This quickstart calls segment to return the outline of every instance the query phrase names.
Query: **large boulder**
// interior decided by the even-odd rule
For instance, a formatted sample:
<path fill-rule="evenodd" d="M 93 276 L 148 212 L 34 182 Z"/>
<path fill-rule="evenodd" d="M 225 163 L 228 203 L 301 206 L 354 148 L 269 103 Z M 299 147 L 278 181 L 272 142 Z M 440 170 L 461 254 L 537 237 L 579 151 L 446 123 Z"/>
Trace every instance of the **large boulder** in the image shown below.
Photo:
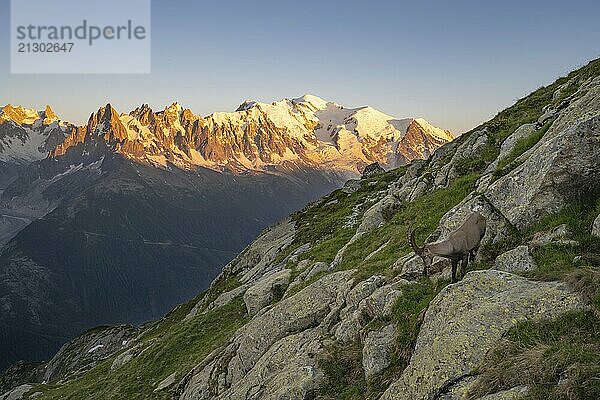
<path fill-rule="evenodd" d="M 358 234 L 369 232 L 384 225 L 387 220 L 393 215 L 400 203 L 396 197 L 390 194 L 386 195 L 386 196 L 371 207 L 364 213 L 362 221 L 357 231 Z"/>
<path fill-rule="evenodd" d="M 600 237 L 600 215 L 598 215 L 593 224 L 591 234 L 597 237 Z"/>
<path fill-rule="evenodd" d="M 390 324 L 378 330 L 368 332 L 364 341 L 362 364 L 366 379 L 369 380 L 383 372 L 386 368 L 390 367 L 392 354 L 395 341 L 396 329 L 394 325 Z"/>
<path fill-rule="evenodd" d="M 529 153 L 527 157 L 521 165 L 494 183 L 486 190 L 485 195 L 493 205 L 497 209 L 515 226 L 520 229 L 528 227 L 545 216 L 558 212 L 587 191 L 599 191 L 600 185 L 600 115 L 555 133 L 548 132 L 542 139 Z"/>
<path fill-rule="evenodd" d="M 184 379 L 180 388 L 182 400 L 237 398 L 240 388 L 249 388 L 256 376 L 266 376 L 261 383 L 268 393 L 272 393 L 277 387 L 277 382 L 291 380 L 291 376 L 300 371 L 299 365 L 307 360 L 301 358 L 297 359 L 285 370 L 285 361 L 279 353 L 278 349 L 289 349 L 280 354 L 287 354 L 289 358 L 305 346 L 318 348 L 317 338 L 307 331 L 320 325 L 329 313 L 341 306 L 338 302 L 342 302 L 352 286 L 351 276 L 354 270 L 331 273 L 321 278 L 292 296 L 285 298 L 264 312 L 260 313 L 236 332 L 235 336 L 225 348 L 210 356 L 194 369 L 190 375 Z M 305 382 L 300 386 L 305 388 L 320 383 L 319 376 L 315 371 L 314 382 Z M 293 336 L 306 331 L 306 336 Z M 294 386 L 293 392 L 300 390 L 298 386 Z M 304 381 L 310 377 L 304 376 Z"/>
<path fill-rule="evenodd" d="M 565 312 L 584 308 L 580 298 L 569 290 L 566 284 L 557 282 L 535 282 L 509 273 L 492 270 L 469 272 L 461 282 L 448 286 L 439 293 L 431 303 L 425 315 L 410 363 L 399 379 L 391 385 L 381 398 L 383 400 L 400 399 L 421 400 L 436 398 L 444 391 L 448 391 L 466 377 L 472 374 L 483 360 L 486 354 L 500 339 L 505 332 L 520 321 L 553 318 Z"/>
<path fill-rule="evenodd" d="M 322 351 L 322 345 L 318 329 L 310 329 L 305 331 L 285 337 L 277 342 L 260 358 L 247 375 L 235 384 L 222 398 L 230 400 L 245 399 L 304 399 L 317 390 L 325 381 L 325 374 L 318 368 L 317 357 Z"/>
<path fill-rule="evenodd" d="M 494 269 L 501 271 L 516 273 L 517 272 L 528 272 L 535 271 L 537 267 L 535 262 L 529 251 L 528 246 L 522 245 L 524 246 L 519 246 L 500 255 L 496 259 Z"/>
<path fill-rule="evenodd" d="M 492 172 L 496 170 L 498 166 L 499 161 L 507 157 L 514 149 L 516 145 L 519 140 L 524 139 L 530 136 L 537 130 L 535 122 L 529 124 L 525 124 L 516 129 L 516 130 L 501 143 L 500 153 L 494 162 L 487 167 L 486 172 Z"/>
<path fill-rule="evenodd" d="M 47 382 L 53 382 L 58 381 L 64 377 L 92 368 L 101 361 L 111 356 L 119 351 L 128 347 L 132 340 L 138 333 L 137 329 L 128 325 L 110 327 L 101 327 L 90 330 L 63 346 L 55 356 L 48 362 L 43 380 Z"/>
<path fill-rule="evenodd" d="M 489 135 L 486 129 L 482 129 L 471 133 L 468 138 L 459 145 L 451 159 L 447 164 L 441 167 L 435 176 L 434 183 L 436 187 L 446 187 L 451 181 L 459 176 L 462 172 L 457 167 L 459 163 L 471 158 L 478 157 L 485 149 L 489 142 Z"/>
<path fill-rule="evenodd" d="M 376 174 L 385 172 L 385 170 L 379 165 L 380 164 L 376 162 L 367 166 L 366 166 L 362 174 L 362 179 L 364 179 Z"/>
<path fill-rule="evenodd" d="M 244 295 L 244 301 L 249 315 L 252 316 L 256 314 L 265 307 L 269 305 L 277 296 L 279 294 L 283 295 L 284 289 L 288 285 L 291 275 L 291 270 L 287 269 L 284 269 L 265 277 L 247 289 Z"/>
<path fill-rule="evenodd" d="M 271 263 L 278 253 L 293 241 L 295 233 L 295 223 L 289 219 L 284 221 L 263 231 L 260 236 L 232 261 L 225 267 L 220 278 L 225 278 L 234 275 L 241 276 L 240 281 L 243 283 L 253 283 L 260 279 L 265 275 L 272 272 L 272 267 Z M 218 278 L 213 282 L 219 282 Z"/>
<path fill-rule="evenodd" d="M 564 244 L 568 239 L 570 233 L 567 224 L 562 224 L 558 226 L 551 229 L 535 233 L 531 240 L 529 242 L 530 245 L 535 246 L 542 246 L 553 243 Z"/>
<path fill-rule="evenodd" d="M 581 95 L 578 99 L 570 102 L 558 115 L 556 120 L 549 130 L 549 135 L 563 131 L 572 126 L 588 120 L 593 117 L 600 115 L 600 77 L 596 77 L 584 83 L 580 88 L 578 92 L 575 96 Z"/>

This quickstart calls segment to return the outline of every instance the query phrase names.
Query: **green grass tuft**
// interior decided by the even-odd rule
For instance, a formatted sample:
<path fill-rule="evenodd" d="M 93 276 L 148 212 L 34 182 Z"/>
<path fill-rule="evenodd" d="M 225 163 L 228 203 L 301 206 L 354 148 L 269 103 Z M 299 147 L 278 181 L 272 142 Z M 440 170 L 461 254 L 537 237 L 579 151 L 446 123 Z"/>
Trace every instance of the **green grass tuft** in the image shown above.
<path fill-rule="evenodd" d="M 471 399 L 526 384 L 530 390 L 527 398 L 555 400 L 563 399 L 594 400 L 600 397 L 600 321 L 592 312 L 581 311 L 568 313 L 550 321 L 520 323 L 508 332 L 498 346 L 488 354 L 479 370 L 480 375 L 471 391 Z"/>

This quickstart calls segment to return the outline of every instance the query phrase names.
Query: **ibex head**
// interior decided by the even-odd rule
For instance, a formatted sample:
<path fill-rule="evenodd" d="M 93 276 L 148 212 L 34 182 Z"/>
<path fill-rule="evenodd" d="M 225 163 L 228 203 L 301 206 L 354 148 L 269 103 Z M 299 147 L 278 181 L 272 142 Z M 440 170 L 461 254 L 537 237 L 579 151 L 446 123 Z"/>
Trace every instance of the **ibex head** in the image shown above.
<path fill-rule="evenodd" d="M 414 230 L 411 224 L 408 231 L 408 241 L 411 247 L 416 254 L 421 257 L 424 263 L 425 267 L 425 275 L 427 271 L 431 266 L 434 255 L 426 244 L 422 247 L 418 247 L 416 244 L 414 235 L 415 229 Z"/>

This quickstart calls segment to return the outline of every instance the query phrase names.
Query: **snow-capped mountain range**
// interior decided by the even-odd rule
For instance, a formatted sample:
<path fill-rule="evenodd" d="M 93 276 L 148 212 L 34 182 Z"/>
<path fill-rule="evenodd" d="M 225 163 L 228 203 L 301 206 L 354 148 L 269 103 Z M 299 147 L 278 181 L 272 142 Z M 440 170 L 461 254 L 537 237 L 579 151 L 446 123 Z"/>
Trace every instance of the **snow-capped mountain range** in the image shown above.
<path fill-rule="evenodd" d="M 229 171 L 267 170 L 272 166 L 290 163 L 358 174 L 368 164 L 378 162 L 387 169 L 403 165 L 412 160 L 426 158 L 436 149 L 454 138 L 451 132 L 433 126 L 423 119 L 399 119 L 385 114 L 371 107 L 348 108 L 312 95 L 306 95 L 299 98 L 277 101 L 270 104 L 247 100 L 233 112 L 216 112 L 204 118 L 175 103 L 156 113 L 146 104 L 127 114 L 119 113 L 109 104 L 92 114 L 85 126 L 76 127 L 59 119 L 49 107 L 40 112 L 19 107 L 5 106 L 0 113 L 0 161 L 35 161 L 49 156 L 58 157 L 70 152 L 80 155 L 87 155 L 108 149 L 135 161 L 161 167 L 172 165 L 187 170 L 199 167 Z"/>
<path fill-rule="evenodd" d="M 59 144 L 63 142 L 73 126 L 67 122 L 60 120 L 50 107 L 46 106 L 45 111 L 37 111 L 17 106 L 8 105 L 0 109 L 0 161 L 18 164 L 23 164 L 42 159 Z"/>
<path fill-rule="evenodd" d="M 46 359 L 69 339 L 92 326 L 119 322 L 140 323 L 159 316 L 206 288 L 222 267 L 265 228 L 343 185 L 348 178 L 357 177 L 366 165 L 376 162 L 389 169 L 417 158 L 425 158 L 453 137 L 450 132 L 434 127 L 422 119 L 397 119 L 369 107 L 352 109 L 308 95 L 299 98 L 282 100 L 269 104 L 246 100 L 235 112 L 219 112 L 203 117 L 175 103 L 156 113 L 146 104 L 125 115 L 108 104 L 91 115 L 86 125 L 76 126 L 59 118 L 49 106 L 42 112 L 7 105 L 0 112 L 0 299 L 0 326 L 4 326 L 0 342 L 0 368 L 17 359 Z"/>

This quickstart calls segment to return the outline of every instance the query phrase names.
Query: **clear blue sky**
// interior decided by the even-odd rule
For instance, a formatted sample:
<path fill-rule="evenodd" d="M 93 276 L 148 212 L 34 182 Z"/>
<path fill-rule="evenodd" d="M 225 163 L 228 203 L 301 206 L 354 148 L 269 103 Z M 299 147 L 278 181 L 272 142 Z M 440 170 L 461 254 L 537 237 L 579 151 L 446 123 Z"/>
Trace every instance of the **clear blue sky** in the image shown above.
<path fill-rule="evenodd" d="M 310 93 L 349 106 L 370 105 L 396 117 L 423 117 L 440 126 L 462 132 L 489 118 L 524 95 L 600 55 L 600 1 L 512 1 L 325 1 L 230 1 L 152 0 L 152 75 L 11 75 L 9 59 L 9 0 L 0 0 L 0 104 L 11 103 L 40 108 L 49 103 L 61 117 L 80 123 L 101 105 L 110 101 L 119 111 L 126 112 L 145 102 L 158 109 L 176 100 L 200 114 L 233 110 L 246 98 L 268 101 Z"/>

